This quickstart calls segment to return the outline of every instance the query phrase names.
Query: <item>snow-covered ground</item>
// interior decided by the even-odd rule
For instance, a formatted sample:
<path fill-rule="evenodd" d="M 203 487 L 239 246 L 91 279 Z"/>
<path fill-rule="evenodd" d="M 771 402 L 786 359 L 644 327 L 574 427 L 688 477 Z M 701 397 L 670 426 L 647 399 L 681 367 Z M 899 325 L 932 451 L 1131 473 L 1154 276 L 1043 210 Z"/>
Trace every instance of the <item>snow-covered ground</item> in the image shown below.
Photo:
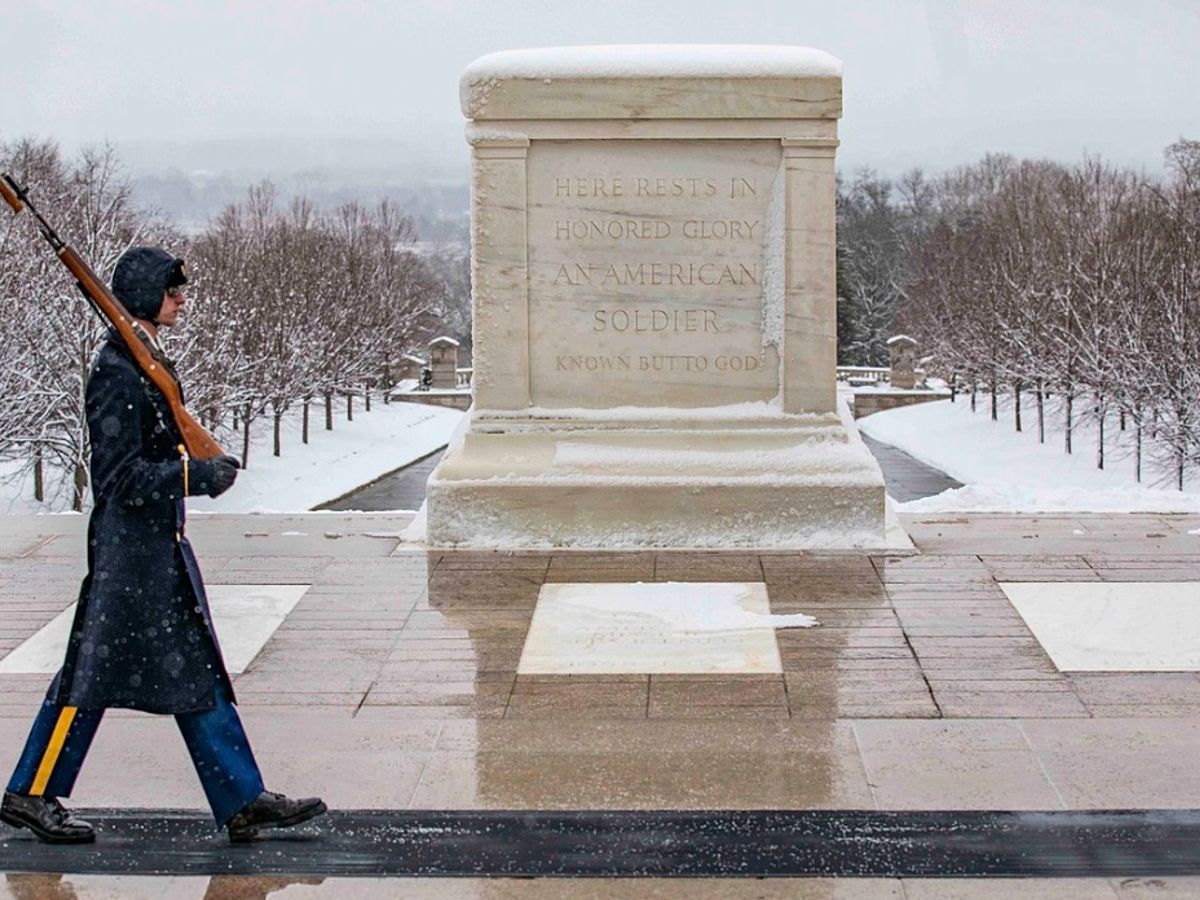
<path fill-rule="evenodd" d="M 1031 397 L 1023 403 L 1023 432 L 1015 432 L 1011 402 L 1002 401 L 998 421 L 991 421 L 989 399 L 981 394 L 977 413 L 970 412 L 969 399 L 960 395 L 958 402 L 939 401 L 873 414 L 857 421 L 862 433 L 894 446 L 961 481 L 965 487 L 897 506 L 905 512 L 968 511 L 1046 512 L 1059 511 L 1200 512 L 1200 473 L 1193 469 L 1186 474 L 1194 481 L 1181 492 L 1172 488 L 1172 476 L 1149 459 L 1143 460 L 1143 484 L 1135 483 L 1132 428 L 1122 433 L 1115 413 L 1110 416 L 1106 429 L 1106 468 L 1097 469 L 1097 428 L 1095 422 L 1079 420 L 1073 430 L 1074 453 L 1065 454 L 1061 410 L 1057 404 L 1047 404 L 1047 443 L 1038 442 L 1036 410 Z"/>
<path fill-rule="evenodd" d="M 266 417 L 252 424 L 248 469 L 241 472 L 233 488 L 219 498 L 196 497 L 188 501 L 189 511 L 242 512 L 296 512 L 309 510 L 430 453 L 446 444 L 464 414 L 453 409 L 398 402 L 386 405 L 376 401 L 369 414 L 360 404 L 351 423 L 345 419 L 344 408 L 338 409 L 333 431 L 325 431 L 323 408 L 317 404 L 311 409 L 310 444 L 301 443 L 301 417 L 298 409 L 289 414 L 283 422 L 282 455 L 274 458 L 271 421 Z M 32 477 L 0 480 L 0 514 L 13 514 L 62 511 L 70 508 L 69 492 L 48 484 L 48 501 L 40 504 L 33 499 Z M 241 438 L 228 436 L 223 443 L 231 454 L 240 456 Z"/>
<path fill-rule="evenodd" d="M 894 446 L 962 481 L 966 487 L 897 506 L 906 512 L 969 511 L 1049 512 L 1054 511 L 1096 511 L 1200 512 L 1200 472 L 1188 471 L 1190 482 L 1182 493 L 1172 488 L 1170 474 L 1157 469 L 1151 459 L 1144 460 L 1144 484 L 1135 483 L 1131 431 L 1120 432 L 1115 414 L 1108 423 L 1105 470 L 1096 469 L 1096 426 L 1088 420 L 1076 423 L 1074 455 L 1064 454 L 1060 409 L 1047 405 L 1047 443 L 1038 444 L 1034 404 L 1026 402 L 1024 432 L 1013 430 L 1011 406 L 1003 403 L 999 421 L 992 422 L 984 396 L 973 414 L 965 397 L 956 402 L 940 401 L 879 413 L 858 420 L 858 427 L 867 435 Z M 301 444 L 299 410 L 284 419 L 283 456 L 273 457 L 270 419 L 259 419 L 252 429 L 249 469 L 241 473 L 235 486 L 219 499 L 194 498 L 188 503 L 192 511 L 247 512 L 295 512 L 309 510 L 446 445 L 464 415 L 451 409 L 402 403 L 375 404 L 370 414 L 360 407 L 353 422 L 347 422 L 341 409 L 333 432 L 324 431 L 321 407 L 313 408 L 309 446 Z M 69 510 L 69 491 L 56 484 L 48 484 L 49 502 L 34 502 L 31 477 L 16 481 L 0 470 L 0 515 Z M 240 454 L 240 438 L 226 440 L 227 449 Z"/>

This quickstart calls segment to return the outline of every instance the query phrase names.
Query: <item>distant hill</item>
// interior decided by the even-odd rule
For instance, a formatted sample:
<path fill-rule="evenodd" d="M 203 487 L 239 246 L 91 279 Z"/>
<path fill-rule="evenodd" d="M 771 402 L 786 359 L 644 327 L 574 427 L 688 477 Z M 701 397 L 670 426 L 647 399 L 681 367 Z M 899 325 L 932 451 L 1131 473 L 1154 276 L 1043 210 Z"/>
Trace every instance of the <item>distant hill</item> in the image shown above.
<path fill-rule="evenodd" d="M 467 148 L 463 141 L 461 155 L 437 160 L 429 151 L 429 143 L 445 144 L 426 135 L 427 140 L 406 139 L 274 138 L 238 139 L 191 142 L 125 142 L 116 144 L 121 158 L 130 171 L 139 203 L 167 211 L 186 231 L 196 231 L 228 204 L 243 198 L 248 187 L 266 179 L 278 186 L 283 201 L 303 194 L 322 206 L 333 206 L 351 199 L 371 203 L 387 197 L 402 207 L 417 223 L 422 240 L 449 243 L 467 242 L 469 201 Z"/>

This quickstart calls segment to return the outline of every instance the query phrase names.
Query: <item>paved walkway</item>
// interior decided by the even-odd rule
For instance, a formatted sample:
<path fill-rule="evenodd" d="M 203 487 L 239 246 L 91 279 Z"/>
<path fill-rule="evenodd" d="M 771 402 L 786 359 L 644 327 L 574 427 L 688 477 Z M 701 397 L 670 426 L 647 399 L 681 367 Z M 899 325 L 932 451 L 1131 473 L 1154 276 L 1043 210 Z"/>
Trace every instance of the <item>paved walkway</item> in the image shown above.
<path fill-rule="evenodd" d="M 445 451 L 444 447 L 430 454 L 353 491 L 341 498 L 318 508 L 339 511 L 369 511 L 418 510 L 425 499 L 428 478 L 441 459 Z"/>
<path fill-rule="evenodd" d="M 874 439 L 864 434 L 862 438 L 877 460 L 883 473 L 888 495 L 898 502 L 905 502 L 939 494 L 946 490 L 962 487 L 961 483 L 937 469 L 922 462 L 893 446 Z"/>
<path fill-rule="evenodd" d="M 1005 810 L 1200 809 L 1200 678 L 1194 673 L 1061 673 L 1008 600 L 1002 582 L 1195 582 L 1200 590 L 1200 517 L 1139 515 L 1055 516 L 960 515 L 903 517 L 921 555 L 905 557 L 807 553 L 555 552 L 439 552 L 399 544 L 406 516 L 324 514 L 301 516 L 194 516 L 190 531 L 211 584 L 302 583 L 310 587 L 236 684 L 245 721 L 271 788 L 295 794 L 318 792 L 337 810 Z M 822 627 L 777 631 L 781 673 L 750 675 L 524 675 L 516 670 L 543 585 L 669 581 L 763 584 L 773 613 L 815 614 Z M 1009 882 L 900 879 L 768 881 L 534 881 L 390 881 L 321 879 L 293 875 L 287 897 L 1033 897 L 1196 896 L 1200 882 L 1129 878 Z M 129 712 L 107 717 L 71 802 L 79 807 L 203 808 L 205 804 L 172 721 Z M 72 601 L 83 568 L 84 520 L 79 516 L 0 519 L 0 657 L 31 636 Z M 0 885 L 0 897 L 133 896 L 258 897 L 277 882 L 198 877 L 108 881 L 100 876 L 68 875 L 60 882 L 10 874 Z M 45 675 L 0 675 L 0 768 L 12 765 L 47 682 Z M 0 848 L 28 839 L 0 830 Z"/>

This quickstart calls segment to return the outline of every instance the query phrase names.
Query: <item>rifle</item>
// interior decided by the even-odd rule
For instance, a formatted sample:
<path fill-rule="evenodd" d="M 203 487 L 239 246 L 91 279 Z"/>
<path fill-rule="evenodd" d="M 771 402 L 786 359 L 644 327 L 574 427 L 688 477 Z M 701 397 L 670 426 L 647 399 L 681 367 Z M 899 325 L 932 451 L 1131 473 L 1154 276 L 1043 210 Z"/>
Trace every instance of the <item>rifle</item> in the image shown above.
<path fill-rule="evenodd" d="M 114 328 L 124 341 L 142 371 L 166 398 L 173 418 L 180 432 L 188 454 L 191 458 L 204 460 L 224 455 L 224 451 L 213 437 L 183 406 L 181 387 L 170 365 L 133 325 L 132 316 L 77 252 L 63 241 L 30 201 L 27 194 L 7 172 L 0 175 L 0 195 L 16 215 L 27 209 L 35 217 L 40 232 L 75 279 L 80 290 L 96 312 Z"/>

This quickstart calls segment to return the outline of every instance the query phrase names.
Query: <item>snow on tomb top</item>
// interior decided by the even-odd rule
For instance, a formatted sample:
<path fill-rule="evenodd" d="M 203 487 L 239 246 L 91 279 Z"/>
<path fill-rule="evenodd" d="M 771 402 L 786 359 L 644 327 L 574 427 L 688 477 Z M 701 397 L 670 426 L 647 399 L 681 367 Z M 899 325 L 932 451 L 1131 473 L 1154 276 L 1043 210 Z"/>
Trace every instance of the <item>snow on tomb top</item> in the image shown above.
<path fill-rule="evenodd" d="M 809 47 L 773 45 L 630 44 L 578 46 L 501 51 L 478 58 L 467 67 L 460 78 L 460 96 L 464 114 L 471 119 L 620 118 L 837 118 L 841 111 L 841 60 L 823 51 Z M 730 83 L 714 93 L 713 81 Z M 638 81 L 646 83 L 640 91 L 635 85 Z"/>
<path fill-rule="evenodd" d="M 890 337 L 886 342 L 887 345 L 891 345 L 902 342 L 906 342 L 914 345 L 918 343 L 915 338 L 903 334 Z"/>
<path fill-rule="evenodd" d="M 430 341 L 430 346 L 448 344 L 456 347 L 460 346 L 460 342 L 452 337 L 446 336 L 440 336 Z"/>
<path fill-rule="evenodd" d="M 630 44 L 561 47 L 500 51 L 480 57 L 469 65 L 462 76 L 463 80 L 516 78 L 645 77 L 841 77 L 843 63 L 829 53 L 809 47 L 774 45 Z"/>

